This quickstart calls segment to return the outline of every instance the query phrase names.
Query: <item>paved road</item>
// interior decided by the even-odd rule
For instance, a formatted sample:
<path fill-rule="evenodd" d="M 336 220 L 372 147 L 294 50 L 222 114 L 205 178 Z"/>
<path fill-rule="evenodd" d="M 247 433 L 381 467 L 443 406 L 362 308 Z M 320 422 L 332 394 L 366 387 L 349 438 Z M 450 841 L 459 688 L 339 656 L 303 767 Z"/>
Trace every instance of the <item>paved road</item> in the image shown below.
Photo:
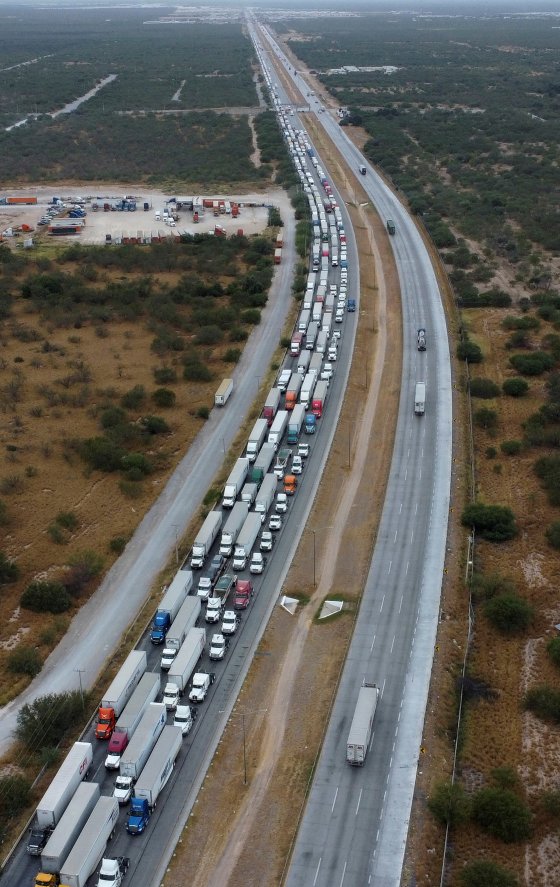
<path fill-rule="evenodd" d="M 399 885 L 415 779 L 436 633 L 445 551 L 450 488 L 452 419 L 450 361 L 445 318 L 435 276 L 426 249 L 410 217 L 366 161 L 367 174 L 360 182 L 383 218 L 395 220 L 397 234 L 391 239 L 400 279 L 403 308 L 404 351 L 400 403 L 394 453 L 378 537 L 357 623 L 329 727 L 295 846 L 286 882 L 289 887 L 325 887 L 372 884 L 376 887 Z M 355 770 L 345 764 L 345 743 L 363 678 L 376 681 L 382 690 L 368 757 L 364 769 Z M 312 100 L 312 111 L 354 170 L 366 160 L 318 100 Z M 414 385 L 422 379 L 427 385 L 426 415 L 414 416 Z M 416 331 L 421 325 L 427 329 L 428 349 L 424 354 L 416 351 Z M 269 44 L 288 71 L 291 67 L 274 41 Z"/>
<path fill-rule="evenodd" d="M 0 714 L 0 754 L 9 746 L 19 707 L 39 696 L 74 689 L 79 685 L 77 669 L 81 669 L 84 688 L 92 686 L 105 663 L 117 648 L 126 629 L 142 606 L 154 581 L 171 556 L 175 545 L 176 529 L 180 537 L 195 514 L 238 430 L 251 408 L 259 389 L 259 380 L 265 377 L 291 303 L 291 288 L 295 251 L 295 221 L 286 204 L 283 208 L 284 228 L 284 261 L 276 270 L 267 305 L 263 312 L 261 323 L 250 336 L 240 361 L 233 374 L 235 389 L 225 409 L 211 411 L 210 417 L 173 473 L 162 493 L 141 522 L 123 554 L 113 566 L 97 591 L 75 617 L 67 634 L 47 660 L 40 674 L 23 694 L 3 708 Z"/>

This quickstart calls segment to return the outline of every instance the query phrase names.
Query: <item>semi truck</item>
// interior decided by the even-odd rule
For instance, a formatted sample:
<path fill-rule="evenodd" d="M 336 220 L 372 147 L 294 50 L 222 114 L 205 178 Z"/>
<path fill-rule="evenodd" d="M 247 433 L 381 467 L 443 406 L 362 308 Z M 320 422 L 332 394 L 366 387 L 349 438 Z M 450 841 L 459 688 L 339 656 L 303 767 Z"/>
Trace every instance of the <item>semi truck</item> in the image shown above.
<path fill-rule="evenodd" d="M 309 324 L 306 336 L 306 349 L 310 351 L 314 350 L 315 345 L 318 332 L 318 325 L 316 321 L 313 321 Z"/>
<path fill-rule="evenodd" d="M 261 519 L 261 515 L 251 511 L 247 517 L 237 540 L 234 551 L 233 566 L 233 571 L 239 571 L 244 570 L 252 549 L 262 525 Z"/>
<path fill-rule="evenodd" d="M 316 385 L 312 400 L 312 411 L 316 418 L 321 418 L 325 405 L 328 389 L 328 381 L 319 381 Z"/>
<path fill-rule="evenodd" d="M 308 370 L 309 365 L 311 358 L 311 352 L 307 350 L 303 350 L 298 359 L 297 372 L 303 377 L 305 376 Z"/>
<path fill-rule="evenodd" d="M 310 309 L 303 309 L 299 315 L 298 324 L 298 331 L 304 334 L 306 333 L 308 325 L 310 321 Z"/>
<path fill-rule="evenodd" d="M 289 369 L 281 369 L 278 377 L 276 382 L 276 386 L 281 392 L 285 392 L 287 386 L 290 380 L 292 371 Z"/>
<path fill-rule="evenodd" d="M 218 511 L 211 511 L 207 516 L 195 539 L 193 546 L 191 560 L 190 564 L 192 569 L 202 569 L 206 556 L 208 555 L 220 529 L 222 520 L 222 514 Z"/>
<path fill-rule="evenodd" d="M 98 721 L 95 731 L 96 739 L 110 739 L 117 720 L 138 684 L 147 667 L 147 655 L 145 651 L 132 650 L 124 662 L 101 701 L 98 713 Z"/>
<path fill-rule="evenodd" d="M 241 492 L 241 501 L 246 504 L 250 507 L 254 503 L 258 490 L 258 483 L 252 482 L 247 482 L 244 486 Z"/>
<path fill-rule="evenodd" d="M 287 448 L 281 448 L 278 452 L 274 468 L 274 474 L 277 480 L 283 480 L 286 471 L 288 463 L 291 457 L 291 449 Z"/>
<path fill-rule="evenodd" d="M 57 884 L 50 876 L 56 874 L 60 871 L 74 844 L 96 804 L 100 796 L 100 786 L 96 783 L 84 782 L 78 786 L 73 797 L 41 853 L 41 870 L 38 874 L 36 884 L 43 885 Z"/>
<path fill-rule="evenodd" d="M 166 709 L 171 710 L 175 709 L 189 681 L 191 676 L 203 653 L 206 640 L 206 628 L 191 628 L 173 663 L 168 675 L 168 679 L 164 691 L 163 701 Z"/>
<path fill-rule="evenodd" d="M 285 410 L 291 411 L 297 403 L 298 397 L 302 382 L 302 376 L 297 372 L 293 372 L 286 391 L 285 400 Z M 270 433 L 269 435 L 269 441 L 270 439 Z"/>
<path fill-rule="evenodd" d="M 108 857 L 102 859 L 97 887 L 121 887 L 125 876 L 129 866 L 130 860 L 126 857 Z"/>
<path fill-rule="evenodd" d="M 316 416 L 312 412 L 308 412 L 305 416 L 305 426 L 304 426 L 306 434 L 314 434 L 316 430 Z"/>
<path fill-rule="evenodd" d="M 226 509 L 231 509 L 234 505 L 247 476 L 249 465 L 249 458 L 238 458 L 227 480 L 225 485 L 222 503 L 222 507 Z"/>
<path fill-rule="evenodd" d="M 161 670 L 168 671 L 174 659 L 182 645 L 190 629 L 195 626 L 197 620 L 200 614 L 201 606 L 201 601 L 199 596 L 189 596 L 184 602 L 168 633 L 161 660 Z"/>
<path fill-rule="evenodd" d="M 172 774 L 182 742 L 182 732 L 180 728 L 175 726 L 166 726 L 163 731 L 150 756 L 135 787 L 135 794 L 132 799 L 126 827 L 128 833 L 134 835 L 142 833 L 148 823 L 152 811 L 155 807 L 159 796 Z"/>
<path fill-rule="evenodd" d="M 60 872 L 60 883 L 67 887 L 85 887 L 87 881 L 95 870 L 103 856 L 108 840 L 112 835 L 118 820 L 119 806 L 115 798 L 102 796 L 98 800 L 85 825 L 71 851 L 64 863 Z"/>
<path fill-rule="evenodd" d="M 105 764 L 106 769 L 119 770 L 121 756 L 131 739 L 142 718 L 149 704 L 155 701 L 160 688 L 160 677 L 154 673 L 146 672 L 142 677 L 120 717 L 117 721 L 114 731 L 109 742 Z"/>
<path fill-rule="evenodd" d="M 322 355 L 326 352 L 327 348 L 328 340 L 328 335 L 327 331 L 321 330 L 318 334 L 316 344 L 316 352 Z"/>
<path fill-rule="evenodd" d="M 287 441 L 288 444 L 298 444 L 302 426 L 304 421 L 306 405 L 303 402 L 295 405 L 288 422 Z"/>
<path fill-rule="evenodd" d="M 426 332 L 425 328 L 419 328 L 417 331 L 417 351 L 426 351 Z"/>
<path fill-rule="evenodd" d="M 265 418 L 269 427 L 271 426 L 277 413 L 280 402 L 281 393 L 278 388 L 272 388 L 268 394 L 263 408 L 262 417 Z"/>
<path fill-rule="evenodd" d="M 251 471 L 250 478 L 251 482 L 261 484 L 265 475 L 269 470 L 275 455 L 276 448 L 273 444 L 266 443 L 262 447 Z"/>
<path fill-rule="evenodd" d="M 415 394 L 414 411 L 416 415 L 423 415 L 425 411 L 426 382 L 416 382 L 415 389 Z"/>
<path fill-rule="evenodd" d="M 249 436 L 246 449 L 246 455 L 250 463 L 254 462 L 265 439 L 268 428 L 268 423 L 266 419 L 261 417 L 262 418 L 257 419 Z"/>
<path fill-rule="evenodd" d="M 149 704 L 129 744 L 121 757 L 120 772 L 120 778 L 130 779 L 133 783 L 138 777 L 150 753 L 166 722 L 166 710 L 164 704 L 155 702 Z"/>
<path fill-rule="evenodd" d="M 249 511 L 249 503 L 240 501 L 236 502 L 223 528 L 221 537 L 220 548 L 220 554 L 225 557 L 230 557 L 237 538 Z"/>
<path fill-rule="evenodd" d="M 309 408 L 315 387 L 317 376 L 316 371 L 306 373 L 305 377 L 304 377 L 300 391 L 300 404 L 304 407 L 304 411 Z"/>
<path fill-rule="evenodd" d="M 266 516 L 272 504 L 276 490 L 277 482 L 277 477 L 273 474 L 267 474 L 262 483 L 255 501 L 255 512 L 261 516 L 261 522 L 264 522 Z"/>
<path fill-rule="evenodd" d="M 36 819 L 31 829 L 27 844 L 27 852 L 33 855 L 39 855 L 68 805 L 81 781 L 86 777 L 93 760 L 93 749 L 90 742 L 76 742 L 70 750 L 39 803 L 36 813 Z"/>
<path fill-rule="evenodd" d="M 376 684 L 364 681 L 359 691 L 357 702 L 347 741 L 346 760 L 351 766 L 363 766 L 365 762 L 372 731 L 373 721 L 378 702 L 379 690 Z"/>
<path fill-rule="evenodd" d="M 269 431 L 267 443 L 273 446 L 275 450 L 276 450 L 281 441 L 287 426 L 288 418 L 289 414 L 287 410 L 279 410 Z M 301 377 L 298 376 L 301 385 Z"/>
<path fill-rule="evenodd" d="M 160 644 L 165 640 L 170 627 L 186 598 L 193 586 L 192 571 L 180 569 L 176 574 L 158 606 L 151 629 L 150 639 L 153 644 Z"/>
<path fill-rule="evenodd" d="M 227 402 L 233 391 L 233 380 L 230 378 L 223 380 L 215 394 L 214 400 L 215 406 L 224 406 Z"/>

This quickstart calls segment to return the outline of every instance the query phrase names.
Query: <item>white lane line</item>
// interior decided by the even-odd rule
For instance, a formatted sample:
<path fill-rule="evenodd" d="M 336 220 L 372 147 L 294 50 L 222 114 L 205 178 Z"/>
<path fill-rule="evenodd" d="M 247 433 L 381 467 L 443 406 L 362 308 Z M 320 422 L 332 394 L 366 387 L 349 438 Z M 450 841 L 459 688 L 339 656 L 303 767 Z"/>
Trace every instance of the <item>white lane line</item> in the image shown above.
<path fill-rule="evenodd" d="M 322 856 L 319 860 L 316 871 L 315 876 L 313 883 L 313 887 L 316 885 L 322 860 Z"/>
<path fill-rule="evenodd" d="M 334 810 L 335 804 L 336 802 L 339 789 L 339 786 L 337 786 L 336 789 L 332 805 L 331 810 L 331 814 Z"/>
<path fill-rule="evenodd" d="M 372 652 L 375 643 L 376 637 L 376 635 L 374 635 L 373 638 L 372 643 L 370 648 L 370 652 Z"/>
<path fill-rule="evenodd" d="M 406 576 L 408 573 L 410 563 L 408 560 L 407 562 L 405 574 Z"/>
<path fill-rule="evenodd" d="M 394 542 L 395 544 L 397 539 L 398 533 L 398 527 L 395 531 L 394 536 Z"/>
<path fill-rule="evenodd" d="M 408 466 L 405 470 L 405 474 L 404 479 L 406 482 L 408 470 Z"/>
<path fill-rule="evenodd" d="M 388 572 L 388 576 L 390 574 L 392 566 L 392 559 L 389 564 Z"/>
<path fill-rule="evenodd" d="M 393 638 L 391 646 L 390 653 L 394 652 L 393 651 L 395 641 L 396 637 L 396 634 Z"/>
<path fill-rule="evenodd" d="M 411 532 L 411 536 L 410 539 L 411 543 L 412 543 L 414 535 L 414 527 Z"/>
<path fill-rule="evenodd" d="M 347 864 L 347 861 L 345 861 L 342 876 L 340 882 L 340 887 L 342 887 L 344 881 Z"/>
<path fill-rule="evenodd" d="M 382 697 L 384 692 L 386 681 L 386 679 L 384 679 L 381 691 L 381 697 Z"/>
<path fill-rule="evenodd" d="M 385 595 L 383 595 L 383 596 L 379 612 L 380 614 L 383 608 L 385 597 Z"/>
<path fill-rule="evenodd" d="M 358 815 L 360 805 L 363 789 L 363 787 L 360 791 L 358 800 L 356 808 L 355 815 Z"/>
<path fill-rule="evenodd" d="M 402 513 L 403 503 L 401 502 L 399 509 L 399 516 Z"/>
<path fill-rule="evenodd" d="M 402 595 L 401 596 L 399 608 L 399 615 L 400 613 L 402 608 L 404 596 L 404 594 Z"/>

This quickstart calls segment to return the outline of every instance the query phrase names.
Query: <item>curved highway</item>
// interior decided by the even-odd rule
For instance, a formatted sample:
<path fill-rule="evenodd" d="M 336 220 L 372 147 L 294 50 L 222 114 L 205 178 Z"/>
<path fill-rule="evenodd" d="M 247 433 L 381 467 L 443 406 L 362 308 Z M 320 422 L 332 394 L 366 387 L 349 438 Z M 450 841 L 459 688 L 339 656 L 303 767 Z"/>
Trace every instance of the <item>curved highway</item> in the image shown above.
<path fill-rule="evenodd" d="M 401 392 L 394 453 L 378 537 L 354 635 L 286 879 L 288 887 L 338 887 L 371 884 L 377 887 L 391 887 L 400 883 L 436 634 L 445 552 L 450 491 L 452 430 L 451 370 L 445 315 L 436 279 L 423 239 L 404 208 L 319 101 L 313 98 L 311 110 L 353 169 L 364 163 L 368 171 L 360 181 L 382 218 L 395 220 L 396 233 L 391 239 L 399 276 L 402 298 L 404 347 Z M 382 689 L 365 767 L 354 770 L 345 763 L 345 744 L 363 678 L 375 681 Z M 301 88 L 301 75 L 294 79 L 292 66 L 265 28 L 259 29 L 297 87 Z M 415 381 L 426 381 L 426 415 L 414 415 Z M 427 352 L 416 351 L 417 328 L 427 328 Z"/>

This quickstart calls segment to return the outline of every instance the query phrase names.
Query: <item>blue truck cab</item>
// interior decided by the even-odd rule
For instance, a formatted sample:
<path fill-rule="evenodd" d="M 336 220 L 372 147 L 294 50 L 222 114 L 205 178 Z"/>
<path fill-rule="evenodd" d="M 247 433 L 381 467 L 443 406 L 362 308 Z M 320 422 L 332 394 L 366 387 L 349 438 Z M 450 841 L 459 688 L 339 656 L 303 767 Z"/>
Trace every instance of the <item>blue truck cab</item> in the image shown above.
<path fill-rule="evenodd" d="M 356 300 L 352 298 L 349 298 L 347 302 L 347 312 L 352 313 L 356 311 Z"/>
<path fill-rule="evenodd" d="M 126 826 L 127 832 L 132 835 L 140 834 L 145 830 L 150 818 L 150 808 L 146 799 L 133 797 L 131 801 L 128 818 Z"/>
<path fill-rule="evenodd" d="M 170 627 L 171 622 L 170 615 L 167 611 L 157 611 L 153 622 L 150 635 L 150 639 L 153 644 L 160 644 L 164 641 Z"/>
<path fill-rule="evenodd" d="M 316 429 L 316 416 L 311 412 L 306 414 L 305 419 L 305 434 L 314 434 Z"/>

